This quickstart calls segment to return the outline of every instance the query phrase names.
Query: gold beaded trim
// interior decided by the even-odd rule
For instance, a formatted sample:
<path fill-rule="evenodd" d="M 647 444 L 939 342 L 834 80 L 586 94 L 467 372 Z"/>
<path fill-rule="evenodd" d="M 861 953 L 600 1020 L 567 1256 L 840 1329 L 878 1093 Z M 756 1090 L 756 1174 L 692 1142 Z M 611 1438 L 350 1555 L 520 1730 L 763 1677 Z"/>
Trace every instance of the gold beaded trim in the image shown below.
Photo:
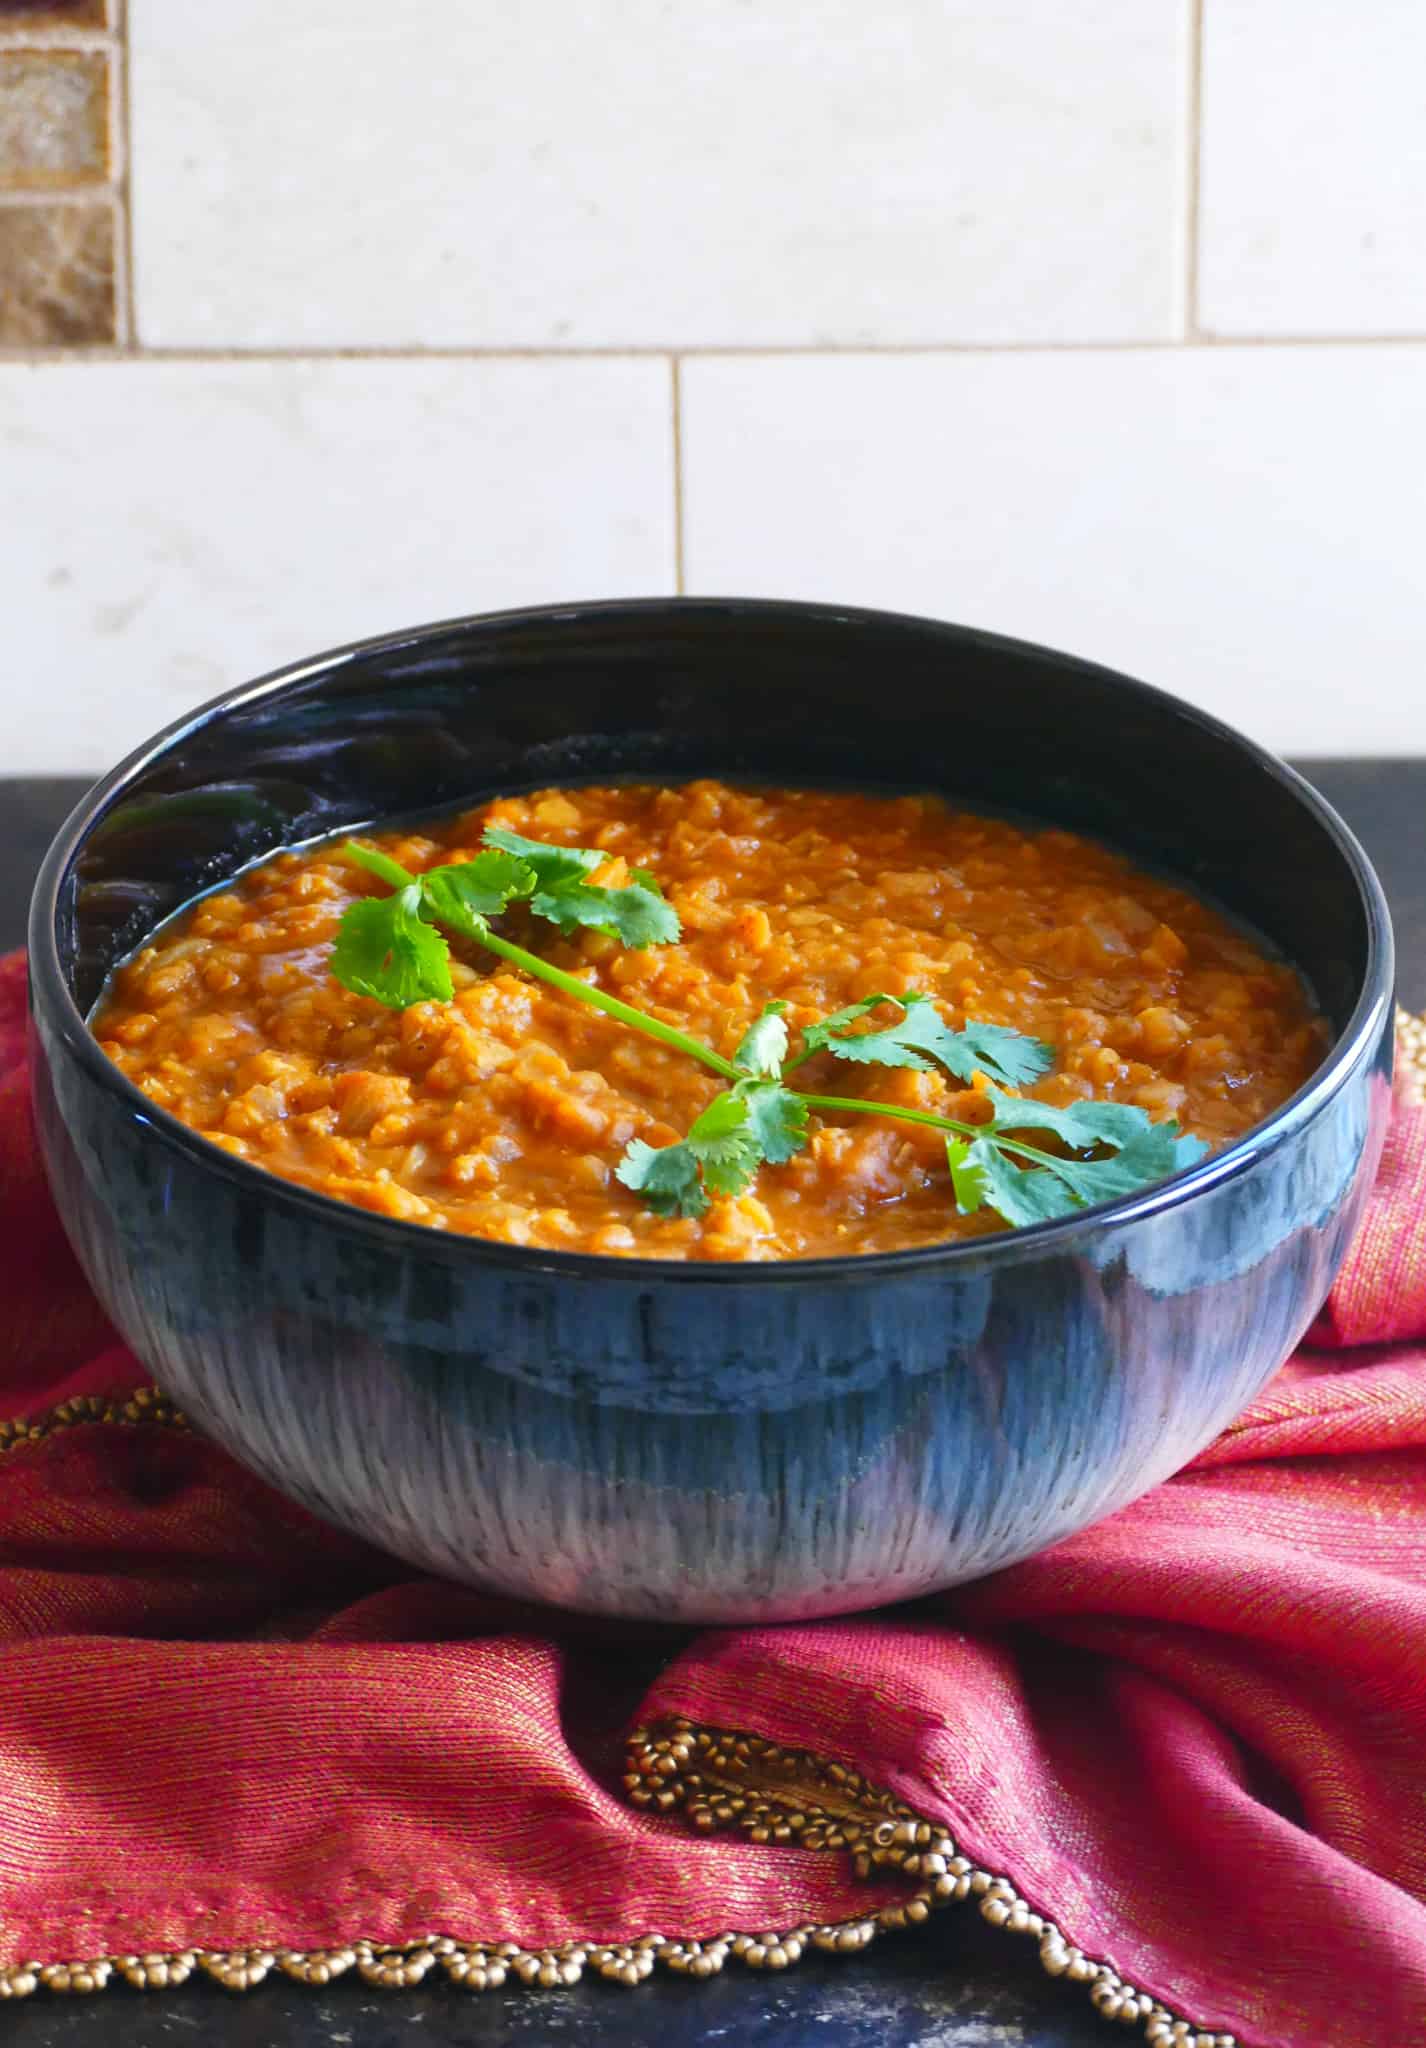
<path fill-rule="evenodd" d="M 972 1900 L 990 1925 L 1035 1940 L 1045 1972 L 1086 1986 L 1094 2008 L 1107 2020 L 1143 2025 L 1147 2048 L 1237 2048 L 1236 2037 L 1178 2017 L 1150 1994 L 1128 1983 L 1111 1963 L 1086 1957 L 1053 1922 L 1033 1910 L 1008 1880 L 962 1856 L 944 1826 L 927 1820 L 850 1768 L 752 1736 L 707 1730 L 678 1718 L 653 1735 L 640 1729 L 631 1739 L 627 1788 L 633 1804 L 669 1811 L 678 1807 L 700 1833 L 734 1827 L 751 1841 L 850 1851 L 858 1877 L 895 1873 L 914 1882 L 909 1897 L 856 1921 L 802 1926 L 787 1933 L 716 1938 L 717 1959 L 695 1973 L 709 1974 L 743 1943 L 742 1959 L 756 1967 L 781 1968 L 798 1959 L 808 1942 L 834 1953 L 860 1949 L 882 1932 L 923 1923 L 934 1910 Z"/>
<path fill-rule="evenodd" d="M 79 1396 L 60 1404 L 36 1418 L 0 1422 L 0 1454 L 43 1440 L 73 1427 L 93 1423 L 127 1426 L 157 1426 L 186 1430 L 189 1422 L 161 1389 L 151 1385 L 122 1398 Z"/>
<path fill-rule="evenodd" d="M 1398 1078 L 1406 1098 L 1418 1104 L 1426 1101 L 1426 1014 L 1415 1015 L 1398 1006 L 1395 1019 L 1399 1067 Z"/>
<path fill-rule="evenodd" d="M 361 1941 L 326 1949 L 196 1947 L 0 1969 L 0 2002 L 45 1990 L 61 1994 L 93 1994 L 121 1981 L 140 1989 L 176 1988 L 199 1972 L 233 1991 L 252 1990 L 273 1973 L 320 1987 L 353 1970 L 373 1988 L 417 1986 L 434 1968 L 465 1990 L 499 1989 L 510 1981 L 546 1988 L 576 1984 L 588 1969 L 608 1981 L 631 1988 L 660 1967 L 698 1980 L 721 1972 L 730 1957 L 753 1969 L 782 1970 L 797 1962 L 809 1947 L 836 1954 L 858 1953 L 881 1933 L 922 1924 L 939 1908 L 973 1899 L 989 1925 L 1035 1940 L 1046 1973 L 1086 1986 L 1093 2008 L 1107 2020 L 1142 2026 L 1146 2048 L 1239 2048 L 1234 2036 L 1176 2016 L 1151 1994 L 1128 1983 L 1110 1962 L 1088 1957 L 1001 1876 L 960 1855 L 948 1830 L 920 1816 L 850 1768 L 752 1736 L 704 1729 L 678 1718 L 655 1734 L 640 1728 L 630 1739 L 625 1785 L 633 1805 L 682 1814 L 701 1833 L 733 1827 L 754 1842 L 850 1852 L 859 1877 L 896 1873 L 913 1884 L 907 1898 L 852 1919 L 683 1940 L 649 1934 L 627 1943 L 572 1942 L 532 1950 L 510 1942 L 468 1942 L 433 1934 L 396 1947 Z M 147 1387 L 122 1400 L 80 1396 L 34 1420 L 0 1423 L 0 1455 L 85 1423 L 187 1428 L 186 1418 L 157 1387 Z M 1408 1095 L 1426 1101 L 1426 1019 L 1397 1010 L 1397 1037 Z"/>

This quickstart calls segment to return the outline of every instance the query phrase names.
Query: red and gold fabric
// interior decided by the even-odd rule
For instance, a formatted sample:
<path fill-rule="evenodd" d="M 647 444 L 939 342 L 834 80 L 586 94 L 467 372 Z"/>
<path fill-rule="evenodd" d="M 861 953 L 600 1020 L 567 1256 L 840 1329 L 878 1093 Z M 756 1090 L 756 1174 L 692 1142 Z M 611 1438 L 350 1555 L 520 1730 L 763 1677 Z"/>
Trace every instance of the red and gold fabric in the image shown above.
<path fill-rule="evenodd" d="M 526 1609 L 428 1579 L 311 1521 L 189 1431 L 105 1324 L 74 1266 L 38 1171 L 23 1064 L 23 962 L 0 963 L 0 1232 L 6 1275 L 1 1343 L 0 1560 L 0 1993 L 174 1985 L 201 1970 L 239 1988 L 278 1970 L 319 1983 L 350 1968 L 377 1984 L 408 1985 L 435 1968 L 466 1986 L 569 1982 L 588 1970 L 631 1984 L 659 1966 L 703 1976 L 729 1962 L 781 1968 L 813 1945 L 847 1951 L 938 1909 L 977 1910 L 1154 2046 L 1235 2039 L 1249 2048 L 1384 2048 L 1426 2037 L 1426 1109 L 1402 1095 L 1368 1218 L 1310 1344 L 1195 1465 L 1124 1513 L 1027 1564 L 918 1607 L 816 1625 L 679 1635 Z"/>

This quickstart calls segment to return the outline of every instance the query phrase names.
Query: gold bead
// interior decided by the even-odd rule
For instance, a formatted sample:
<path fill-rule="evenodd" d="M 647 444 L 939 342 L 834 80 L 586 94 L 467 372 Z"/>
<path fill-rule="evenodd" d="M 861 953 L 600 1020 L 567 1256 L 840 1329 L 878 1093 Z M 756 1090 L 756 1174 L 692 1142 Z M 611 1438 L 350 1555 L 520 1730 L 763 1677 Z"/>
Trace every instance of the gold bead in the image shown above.
<path fill-rule="evenodd" d="M 51 1991 L 67 1994 L 86 1994 L 105 1988 L 112 1973 L 112 1962 L 105 1960 L 45 1966 L 39 1973 L 40 1982 Z"/>

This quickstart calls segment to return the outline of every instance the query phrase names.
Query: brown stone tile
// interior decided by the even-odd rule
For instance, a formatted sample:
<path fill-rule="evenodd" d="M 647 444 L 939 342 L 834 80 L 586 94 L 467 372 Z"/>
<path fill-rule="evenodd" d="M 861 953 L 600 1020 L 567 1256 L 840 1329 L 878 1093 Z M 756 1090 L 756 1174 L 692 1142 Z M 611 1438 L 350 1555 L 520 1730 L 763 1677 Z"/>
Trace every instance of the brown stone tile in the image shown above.
<path fill-rule="evenodd" d="M 110 24 L 109 0 L 0 0 L 0 34 L 11 30 L 28 31 L 58 29 L 104 31 Z"/>
<path fill-rule="evenodd" d="M 79 203 L 51 202 L 0 206 L 0 347 L 102 344 L 114 340 L 116 331 L 115 257 L 116 229 L 114 207 L 106 200 Z"/>
<path fill-rule="evenodd" d="M 103 53 L 58 50 L 0 49 L 0 189 L 71 187 L 104 180 L 108 172 L 108 58 Z"/>

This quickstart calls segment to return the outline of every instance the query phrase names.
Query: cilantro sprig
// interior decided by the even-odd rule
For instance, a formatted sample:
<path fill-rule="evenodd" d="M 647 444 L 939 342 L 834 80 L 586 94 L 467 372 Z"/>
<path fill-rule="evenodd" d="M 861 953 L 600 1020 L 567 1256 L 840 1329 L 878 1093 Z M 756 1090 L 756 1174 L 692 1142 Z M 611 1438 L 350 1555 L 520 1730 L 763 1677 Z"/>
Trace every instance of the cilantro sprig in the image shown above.
<path fill-rule="evenodd" d="M 492 930 L 490 919 L 517 901 L 536 911 L 541 888 L 538 870 L 522 857 L 493 844 L 469 861 L 437 867 L 417 877 L 378 850 L 350 840 L 340 849 L 346 858 L 393 886 L 391 898 L 362 898 L 345 910 L 329 960 L 329 969 L 343 986 L 398 1010 L 423 1001 L 450 1001 L 453 995 L 448 942 L 435 925 L 444 925 L 563 993 L 681 1051 L 727 1078 L 736 1075 L 731 1063 L 702 1042 L 569 973 Z M 580 922 L 594 924 L 592 898 L 603 897 L 604 929 L 619 937 L 650 930 L 651 903 L 661 906 L 660 926 L 671 939 L 680 933 L 676 912 L 665 902 L 651 876 L 643 876 L 632 888 L 603 890 L 585 883 Z M 544 852 L 585 855 L 585 849 L 542 848 Z"/>
<path fill-rule="evenodd" d="M 955 1200 L 962 1215 L 990 1207 L 1012 1226 L 1046 1221 L 1145 1187 L 1197 1161 L 1209 1148 L 1169 1123 L 1156 1124 L 1135 1104 L 1080 1102 L 1065 1109 L 1009 1095 L 988 1081 L 983 1092 L 994 1112 L 988 1122 L 976 1123 L 871 1100 L 800 1093 L 785 1086 L 784 1075 L 818 1052 L 860 1048 L 849 1056 L 870 1064 L 875 1054 L 859 1049 L 881 1042 L 879 1065 L 930 1070 L 929 1051 L 951 1074 L 968 1081 L 978 1072 L 996 1071 L 1016 1081 L 1040 1078 L 1052 1060 L 1051 1047 L 1004 1027 L 974 1024 L 952 1031 L 927 997 L 909 994 L 901 998 L 877 995 L 802 1029 L 802 1051 L 790 1062 L 783 1003 L 768 1004 L 733 1056 L 746 1077 L 713 1099 L 682 1141 L 659 1149 L 635 1139 L 615 1172 L 660 1215 L 701 1216 L 713 1197 L 745 1193 L 761 1166 L 785 1163 L 808 1143 L 808 1113 L 812 1108 L 887 1116 L 943 1131 Z M 848 1039 L 845 1027 L 884 1002 L 903 1008 L 902 1025 Z M 1029 1141 L 1043 1131 L 1062 1142 L 1065 1156 Z"/>
<path fill-rule="evenodd" d="M 1153 1123 L 1137 1105 L 1081 1101 L 1062 1108 L 1008 1096 L 992 1086 L 985 1091 L 995 1113 L 989 1123 L 979 1126 L 973 1137 L 947 1136 L 947 1152 L 958 1209 L 966 1215 L 988 1205 L 1011 1224 L 1024 1225 L 1056 1218 L 1136 1191 L 1193 1164 L 1206 1155 L 1208 1147 L 1195 1137 L 1180 1134 L 1175 1122 Z M 1042 1132 L 1058 1138 L 1072 1156 L 1060 1156 L 1028 1141 L 1025 1134 Z"/>
<path fill-rule="evenodd" d="M 344 916 L 330 959 L 331 972 L 346 988 L 398 1009 L 422 1000 L 450 1001 L 454 993 L 447 942 L 422 915 L 425 905 L 421 885 L 412 880 L 385 899 L 367 898 L 353 904 Z"/>
<path fill-rule="evenodd" d="M 663 1147 L 631 1140 L 615 1174 L 660 1216 L 701 1217 L 713 1202 L 746 1193 L 762 1168 L 784 1165 L 809 1143 L 809 1112 L 864 1114 L 931 1127 L 944 1135 L 953 1196 L 962 1215 L 990 1208 L 1012 1227 L 1044 1222 L 1143 1189 L 1203 1158 L 1208 1146 L 1134 1105 L 1085 1100 L 1061 1108 L 1004 1091 L 1032 1085 L 1050 1070 L 1053 1048 L 1008 1027 L 967 1019 L 957 1029 L 922 992 L 878 993 L 803 1026 L 792 1058 L 785 1002 L 768 1002 L 728 1059 L 714 1048 L 543 959 L 493 930 L 491 922 L 517 903 L 569 934 L 579 929 L 603 930 L 631 948 L 671 943 L 680 936 L 679 919 L 651 874 L 635 868 L 627 885 L 608 889 L 589 880 L 607 858 L 597 850 L 551 846 L 492 825 L 477 855 L 415 876 L 377 849 L 347 841 L 345 856 L 391 886 L 390 896 L 360 898 L 346 910 L 328 964 L 343 986 L 395 1009 L 454 997 L 446 931 L 455 932 L 568 996 L 696 1059 L 728 1084 L 697 1117 L 684 1138 Z M 979 1078 L 990 1119 L 973 1122 L 873 1099 L 804 1092 L 787 1086 L 787 1075 L 819 1054 L 862 1066 L 944 1072 L 968 1085 Z M 900 1011 L 893 1023 L 857 1029 L 882 1007 Z"/>
<path fill-rule="evenodd" d="M 491 936 L 489 921 L 518 901 L 567 933 L 582 925 L 609 933 L 631 948 L 668 943 L 680 937 L 679 919 L 652 876 L 637 870 L 633 884 L 617 888 L 599 887 L 586 878 L 608 858 L 597 850 L 548 846 L 495 827 L 485 828 L 485 848 L 468 861 L 439 866 L 416 878 L 382 852 L 349 840 L 342 850 L 348 859 L 394 886 L 390 898 L 364 898 L 345 913 L 331 961 L 332 972 L 343 985 L 399 1010 L 420 1001 L 452 999 L 448 944 L 436 926 L 443 925 L 483 945 Z"/>
<path fill-rule="evenodd" d="M 627 947 L 638 948 L 673 942 L 681 935 L 678 914 L 665 900 L 653 876 L 643 869 L 632 869 L 633 882 L 614 889 L 592 885 L 586 877 L 605 862 L 608 856 L 595 849 L 553 847 L 498 827 L 487 827 L 483 835 L 486 844 L 513 857 L 535 877 L 529 896 L 529 907 L 535 915 L 552 920 L 565 935 L 582 926 L 616 934 Z"/>
<path fill-rule="evenodd" d="M 785 1164 L 807 1141 L 807 1099 L 782 1085 L 781 1072 L 789 1041 L 782 1001 L 767 1004 L 733 1054 L 733 1065 L 741 1077 L 711 1102 L 693 1124 L 684 1140 L 658 1149 L 637 1138 L 627 1148 L 615 1174 L 622 1184 L 641 1194 L 647 1205 L 662 1215 L 699 1216 L 707 1210 L 711 1197 L 738 1196 L 751 1186 L 761 1165 Z"/>

